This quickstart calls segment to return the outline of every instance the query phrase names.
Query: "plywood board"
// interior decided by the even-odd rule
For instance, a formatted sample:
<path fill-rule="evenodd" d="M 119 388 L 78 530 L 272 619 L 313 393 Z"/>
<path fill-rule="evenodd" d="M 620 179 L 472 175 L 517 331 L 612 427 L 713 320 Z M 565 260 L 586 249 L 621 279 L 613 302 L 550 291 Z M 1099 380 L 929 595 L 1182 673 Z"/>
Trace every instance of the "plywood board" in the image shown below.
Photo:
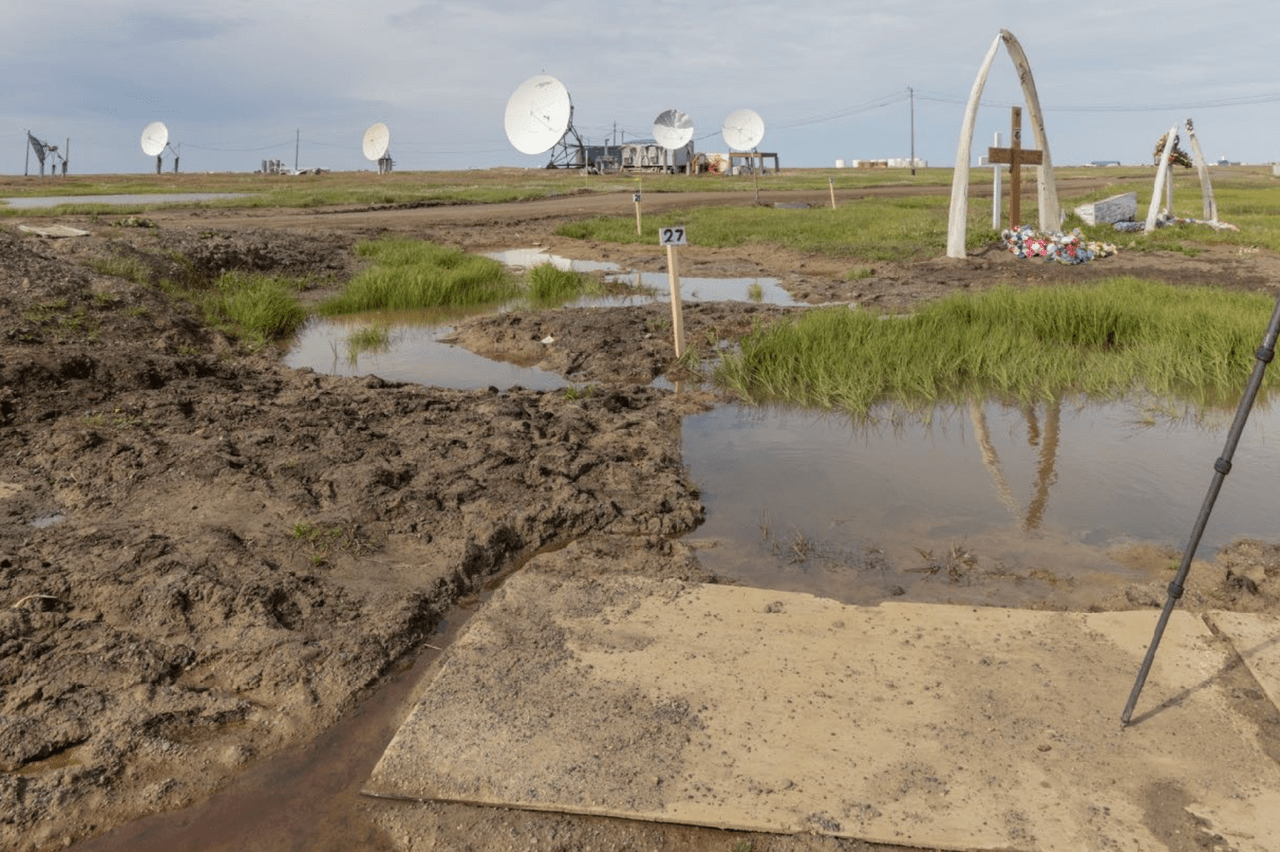
<path fill-rule="evenodd" d="M 1232 659 L 1229 648 L 1192 615 L 1174 612 L 1131 726 L 1122 729 L 1118 719 L 1155 623 L 1155 612 L 1082 614 L 909 604 L 854 607 L 803 594 L 623 577 L 570 581 L 525 570 L 479 612 L 378 764 L 365 790 L 373 795 L 423 800 L 447 800 L 774 832 L 812 832 L 895 844 L 957 849 L 1167 849 L 1155 814 L 1171 795 L 1210 816 L 1211 829 L 1243 852 L 1274 850 L 1271 813 L 1280 773 L 1235 716 L 1216 681 Z"/>

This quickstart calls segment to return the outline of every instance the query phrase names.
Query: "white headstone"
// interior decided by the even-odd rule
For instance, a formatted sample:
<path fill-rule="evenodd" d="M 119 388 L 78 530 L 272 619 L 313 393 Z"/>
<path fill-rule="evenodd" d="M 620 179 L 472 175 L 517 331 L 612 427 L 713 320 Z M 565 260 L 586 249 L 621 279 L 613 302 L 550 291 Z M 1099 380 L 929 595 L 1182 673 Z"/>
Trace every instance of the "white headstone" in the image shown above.
<path fill-rule="evenodd" d="M 1106 224 L 1134 220 L 1137 210 L 1137 193 L 1131 192 L 1113 196 L 1091 203 L 1077 206 L 1074 211 L 1087 225 Z"/>

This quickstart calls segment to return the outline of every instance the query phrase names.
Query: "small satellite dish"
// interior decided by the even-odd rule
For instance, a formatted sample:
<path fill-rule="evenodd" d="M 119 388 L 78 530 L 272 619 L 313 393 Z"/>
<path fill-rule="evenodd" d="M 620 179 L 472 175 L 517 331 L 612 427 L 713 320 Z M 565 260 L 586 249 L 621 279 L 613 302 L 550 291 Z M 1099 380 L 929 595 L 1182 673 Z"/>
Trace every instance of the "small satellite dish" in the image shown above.
<path fill-rule="evenodd" d="M 144 129 L 141 136 L 141 146 L 144 153 L 149 156 L 158 156 L 163 152 L 168 141 L 168 131 L 164 122 L 156 121 L 147 125 Z"/>
<path fill-rule="evenodd" d="M 378 122 L 367 128 L 363 136 L 362 145 L 363 154 L 367 160 L 377 161 L 385 155 L 389 147 L 389 129 L 384 123 Z"/>
<path fill-rule="evenodd" d="M 758 114 L 748 109 L 741 109 L 730 114 L 724 121 L 722 128 L 722 136 L 727 145 L 735 151 L 748 151 L 754 149 L 762 140 L 764 133 L 764 122 Z"/>
<path fill-rule="evenodd" d="M 568 91 L 557 79 L 548 75 L 538 75 L 527 80 L 518 87 L 509 99 L 505 114 L 505 128 L 509 140 L 516 149 L 525 154 L 538 154 L 550 150 L 563 138 L 571 123 L 572 106 Z"/>
<path fill-rule="evenodd" d="M 694 129 L 691 117 L 686 113 L 674 109 L 670 109 L 663 112 L 655 119 L 652 132 L 655 139 L 659 145 L 668 150 L 676 150 L 685 146 L 692 138 Z"/>

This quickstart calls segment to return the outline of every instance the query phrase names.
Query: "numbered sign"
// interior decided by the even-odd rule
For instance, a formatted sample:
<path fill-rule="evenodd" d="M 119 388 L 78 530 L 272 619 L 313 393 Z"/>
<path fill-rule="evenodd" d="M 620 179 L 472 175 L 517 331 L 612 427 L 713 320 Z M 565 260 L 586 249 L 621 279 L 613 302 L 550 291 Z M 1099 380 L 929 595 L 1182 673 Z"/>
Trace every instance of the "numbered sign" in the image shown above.
<path fill-rule="evenodd" d="M 682 246 L 687 245 L 687 233 L 685 227 L 666 227 L 660 229 L 660 246 Z"/>
<path fill-rule="evenodd" d="M 638 191 L 633 194 L 633 202 L 637 204 L 641 203 L 642 199 L 641 192 Z"/>

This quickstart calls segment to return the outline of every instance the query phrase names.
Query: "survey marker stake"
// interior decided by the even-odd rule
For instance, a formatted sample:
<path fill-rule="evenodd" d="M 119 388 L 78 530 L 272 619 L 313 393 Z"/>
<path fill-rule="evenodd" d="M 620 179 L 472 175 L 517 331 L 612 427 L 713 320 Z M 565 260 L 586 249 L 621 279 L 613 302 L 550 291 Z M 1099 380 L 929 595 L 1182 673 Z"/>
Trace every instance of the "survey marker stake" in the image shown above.
<path fill-rule="evenodd" d="M 1280 332 L 1280 297 L 1278 297 L 1260 347 L 1255 354 L 1256 362 L 1230 428 L 1222 455 L 1214 464 L 1215 472 L 1184 552 L 1178 572 L 1168 588 L 1167 598 L 1135 683 L 1121 717 L 1122 725 L 1129 725 L 1132 714 L 1153 662 L 1160 641 L 1177 600 L 1181 598 L 1193 558 L 1225 477 L 1230 472 L 1232 457 L 1261 385 L 1267 365 L 1274 357 L 1277 337 Z"/>
<path fill-rule="evenodd" d="M 660 244 L 666 248 L 668 267 L 675 353 L 677 360 L 683 356 L 685 346 L 679 278 L 677 248 L 687 244 L 687 231 L 683 226 L 659 228 Z"/>

